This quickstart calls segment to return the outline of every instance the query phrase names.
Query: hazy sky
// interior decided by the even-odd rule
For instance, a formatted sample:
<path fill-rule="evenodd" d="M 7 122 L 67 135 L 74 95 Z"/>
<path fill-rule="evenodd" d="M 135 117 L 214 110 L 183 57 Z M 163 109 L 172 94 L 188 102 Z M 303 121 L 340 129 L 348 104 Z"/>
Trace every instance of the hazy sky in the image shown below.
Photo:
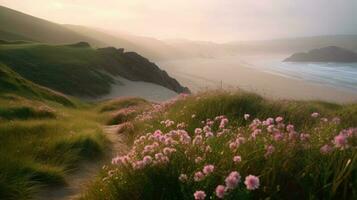
<path fill-rule="evenodd" d="M 350 34 L 357 33 L 357 0 L 0 0 L 0 5 L 6 6 L 41 18 L 60 23 L 84 25 L 108 29 L 124 31 L 140 35 L 152 36 L 159 38 L 183 38 L 199 40 L 225 41 L 275 38 L 327 34 Z"/>

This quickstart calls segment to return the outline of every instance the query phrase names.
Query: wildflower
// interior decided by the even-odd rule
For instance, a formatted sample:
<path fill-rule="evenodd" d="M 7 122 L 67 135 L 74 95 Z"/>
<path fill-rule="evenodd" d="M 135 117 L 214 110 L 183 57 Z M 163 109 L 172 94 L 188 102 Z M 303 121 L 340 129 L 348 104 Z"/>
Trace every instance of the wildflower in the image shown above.
<path fill-rule="evenodd" d="M 324 122 L 328 122 L 328 119 L 326 118 L 321 118 L 321 121 Z"/>
<path fill-rule="evenodd" d="M 222 129 L 227 125 L 228 121 L 228 119 L 227 118 L 223 118 L 220 123 L 219 128 Z"/>
<path fill-rule="evenodd" d="M 320 153 L 325 155 L 328 154 L 332 151 L 332 147 L 330 145 L 326 144 L 320 148 Z"/>
<path fill-rule="evenodd" d="M 289 132 L 293 132 L 294 130 L 294 126 L 290 124 L 288 126 L 287 124 L 286 130 Z"/>
<path fill-rule="evenodd" d="M 152 157 L 150 156 L 145 156 L 143 159 L 143 161 L 144 165 L 148 165 L 151 164 L 152 160 Z"/>
<path fill-rule="evenodd" d="M 197 135 L 194 139 L 193 141 L 193 145 L 198 145 L 202 144 L 203 140 L 203 139 L 201 135 Z"/>
<path fill-rule="evenodd" d="M 195 132 L 196 136 L 197 135 L 202 133 L 202 129 L 200 128 L 196 128 L 194 132 Z"/>
<path fill-rule="evenodd" d="M 177 128 L 180 129 L 184 129 L 186 126 L 187 125 L 183 122 L 178 124 L 177 123 Z"/>
<path fill-rule="evenodd" d="M 204 179 L 205 176 L 204 175 L 200 170 L 198 173 L 197 171 L 194 175 L 194 181 L 198 182 Z"/>
<path fill-rule="evenodd" d="M 195 162 L 195 163 L 199 163 L 203 160 L 202 157 L 198 157 L 200 156 L 196 157 Z"/>
<path fill-rule="evenodd" d="M 179 179 L 181 182 L 185 182 L 189 179 L 188 178 L 186 174 L 180 174 Z"/>
<path fill-rule="evenodd" d="M 319 117 L 320 114 L 316 112 L 313 112 L 311 115 L 311 117 L 315 118 Z"/>
<path fill-rule="evenodd" d="M 283 137 L 282 133 L 278 132 L 274 133 L 274 137 L 273 135 L 275 141 L 278 141 L 283 139 Z"/>
<path fill-rule="evenodd" d="M 203 171 L 204 174 L 207 175 L 213 172 L 214 170 L 214 165 L 210 165 L 212 164 L 204 166 Z"/>
<path fill-rule="evenodd" d="M 270 133 L 272 133 L 274 129 L 274 125 L 270 125 L 267 127 L 267 131 Z"/>
<path fill-rule="evenodd" d="M 306 134 L 302 133 L 300 135 L 300 140 L 303 141 L 308 141 L 310 137 L 310 134 Z"/>
<path fill-rule="evenodd" d="M 221 199 L 223 199 L 224 198 L 225 190 L 226 189 L 225 186 L 221 185 L 218 185 L 216 188 L 215 192 L 217 197 Z"/>
<path fill-rule="evenodd" d="M 244 114 L 244 119 L 247 120 L 249 119 L 250 115 L 248 114 Z"/>
<path fill-rule="evenodd" d="M 204 200 L 206 197 L 206 195 L 204 191 L 196 191 L 194 194 L 194 196 L 195 200 Z"/>
<path fill-rule="evenodd" d="M 266 148 L 266 152 L 264 156 L 266 157 L 264 158 L 268 158 L 275 150 L 275 147 L 272 145 L 268 145 Z"/>
<path fill-rule="evenodd" d="M 176 152 L 176 149 L 167 147 L 166 146 L 163 150 L 163 152 L 165 155 L 169 155 L 174 152 Z"/>
<path fill-rule="evenodd" d="M 278 117 L 277 116 L 275 120 L 277 123 L 281 123 L 283 121 L 283 117 L 279 116 Z"/>
<path fill-rule="evenodd" d="M 265 123 L 262 124 L 269 125 L 270 125 L 274 123 L 274 119 L 273 118 L 270 118 L 266 119 Z"/>
<path fill-rule="evenodd" d="M 203 131 L 207 133 L 207 132 L 211 132 L 211 128 L 210 127 L 206 125 L 205 127 L 204 125 Z"/>
<path fill-rule="evenodd" d="M 259 182 L 259 178 L 253 175 L 250 175 L 245 178 L 245 182 L 244 182 L 248 190 L 253 190 L 258 189 L 260 184 Z"/>
<path fill-rule="evenodd" d="M 228 189 L 232 189 L 236 188 L 238 184 L 240 181 L 241 177 L 238 172 L 234 171 L 230 173 L 228 177 L 227 176 L 225 180 L 226 186 Z"/>
<path fill-rule="evenodd" d="M 229 145 L 229 147 L 231 150 L 235 150 L 238 146 L 239 145 L 235 142 L 231 142 Z"/>
<path fill-rule="evenodd" d="M 237 163 L 241 162 L 242 158 L 241 160 L 241 156 L 234 156 L 233 159 L 234 162 Z"/>
<path fill-rule="evenodd" d="M 212 152 L 212 148 L 208 145 L 205 150 L 206 153 L 211 153 Z"/>
<path fill-rule="evenodd" d="M 335 117 L 332 119 L 332 123 L 336 124 L 340 124 L 340 120 L 341 121 L 339 117 Z"/>
<path fill-rule="evenodd" d="M 206 132 L 205 136 L 208 137 L 206 138 L 213 137 L 214 136 L 212 132 Z"/>
<path fill-rule="evenodd" d="M 335 135 L 333 143 L 335 144 L 335 147 L 343 149 L 349 146 L 347 144 L 347 139 L 346 135 L 342 134 L 340 134 L 336 136 Z"/>

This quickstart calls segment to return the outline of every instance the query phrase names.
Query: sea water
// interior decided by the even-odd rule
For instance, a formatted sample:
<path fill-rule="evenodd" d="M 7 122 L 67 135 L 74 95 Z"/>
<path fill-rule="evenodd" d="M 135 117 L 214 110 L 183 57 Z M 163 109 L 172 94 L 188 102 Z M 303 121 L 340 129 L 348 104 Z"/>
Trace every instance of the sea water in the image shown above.
<path fill-rule="evenodd" d="M 247 66 L 262 70 L 266 72 L 297 79 L 301 79 L 321 84 L 327 84 L 327 85 L 346 90 L 352 91 L 357 93 L 357 63 L 330 63 L 308 62 L 283 62 L 281 57 L 273 57 L 269 58 L 265 57 L 260 58 L 255 56 L 254 60 L 250 58 L 246 59 Z"/>

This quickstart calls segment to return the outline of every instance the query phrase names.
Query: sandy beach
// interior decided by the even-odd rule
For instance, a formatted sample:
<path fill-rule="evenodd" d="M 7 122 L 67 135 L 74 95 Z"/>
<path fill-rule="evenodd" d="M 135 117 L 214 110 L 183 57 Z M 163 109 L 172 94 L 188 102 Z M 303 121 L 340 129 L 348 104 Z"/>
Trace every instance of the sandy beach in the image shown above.
<path fill-rule="evenodd" d="M 167 100 L 172 98 L 178 95 L 177 93 L 171 90 L 159 85 L 151 83 L 139 81 L 131 81 L 121 77 L 117 76 L 118 77 L 114 77 L 116 84 L 112 85 L 111 92 L 108 94 L 95 99 L 89 99 L 92 101 L 98 101 L 110 99 L 118 97 L 129 97 L 127 96 L 135 97 L 139 97 L 152 101 L 159 102 Z"/>
<path fill-rule="evenodd" d="M 261 70 L 252 68 L 242 61 L 228 59 L 193 59 L 189 60 L 185 60 L 167 61 L 158 63 L 159 66 L 168 71 L 168 73 L 179 81 L 184 85 L 189 87 L 194 92 L 196 92 L 207 89 L 214 89 L 222 87 L 226 89 L 231 88 L 231 89 L 238 88 L 257 93 L 265 97 L 275 99 L 315 100 L 320 100 L 341 103 L 349 103 L 357 101 L 357 93 L 351 91 L 311 82 L 300 79 L 296 79 L 292 78 L 265 72 Z"/>

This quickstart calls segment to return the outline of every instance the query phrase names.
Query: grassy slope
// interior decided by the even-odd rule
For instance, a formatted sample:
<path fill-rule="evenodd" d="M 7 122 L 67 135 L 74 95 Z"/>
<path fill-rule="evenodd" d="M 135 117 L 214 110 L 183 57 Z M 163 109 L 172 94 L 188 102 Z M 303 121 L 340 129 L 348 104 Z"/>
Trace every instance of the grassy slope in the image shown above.
<path fill-rule="evenodd" d="M 57 102 L 64 105 L 69 106 L 75 106 L 72 100 L 66 96 L 62 94 L 41 86 L 33 83 L 25 79 L 5 65 L 0 63 L 0 92 L 3 96 L 6 94 L 15 94 L 20 95 L 25 97 L 29 97 L 37 99 L 45 99 L 51 101 Z"/>
<path fill-rule="evenodd" d="M 0 39 L 9 40 L 27 40 L 54 44 L 67 43 L 71 43 L 83 41 L 87 41 L 92 43 L 94 45 L 101 45 L 102 43 L 94 39 L 77 33 L 69 29 L 58 24 L 54 23 L 38 18 L 1 6 L 0 7 Z"/>
<path fill-rule="evenodd" d="M 167 73 L 145 58 L 133 52 L 127 52 L 111 47 L 99 49 L 94 49 L 84 42 L 66 45 L 50 45 L 34 43 L 14 42 L 8 44 L 4 40 L 0 46 L 0 62 L 4 63 L 22 76 L 36 83 L 66 94 L 76 96 L 97 97 L 109 93 L 114 80 L 110 75 L 119 75 L 124 78 L 135 81 L 144 81 L 154 83 L 180 93 L 187 91 L 176 80 L 171 78 Z"/>
<path fill-rule="evenodd" d="M 2 64 L 0 67 L 0 139 L 1 143 L 0 148 L 0 199 L 30 199 L 40 186 L 64 184 L 64 176 L 76 168 L 80 161 L 97 159 L 104 153 L 106 140 L 102 133 L 102 128 L 95 110 L 91 106 L 35 84 L 25 79 Z"/>
<path fill-rule="evenodd" d="M 170 119 L 177 123 L 184 121 L 187 125 L 186 129 L 192 137 L 195 129 L 203 126 L 201 121 L 221 115 L 227 116 L 229 120 L 229 127 L 234 131 L 229 131 L 224 137 L 207 140 L 213 151 L 205 156 L 202 163 L 196 164 L 192 161 L 203 152 L 189 145 L 177 146 L 177 153 L 170 157 L 170 163 L 159 167 L 147 167 L 141 170 L 134 171 L 129 167 L 114 166 L 110 165 L 102 173 L 97 182 L 92 185 L 84 195 L 82 199 L 193 199 L 193 193 L 197 190 L 204 190 L 209 197 L 216 199 L 214 192 L 215 187 L 219 184 L 224 184 L 224 178 L 233 170 L 239 171 L 243 177 L 252 174 L 260 176 L 261 186 L 257 191 L 246 191 L 243 183 L 236 189 L 225 195 L 226 199 L 253 199 L 269 197 L 276 199 L 318 199 L 322 198 L 327 199 L 335 198 L 352 199 L 357 196 L 356 185 L 357 156 L 356 150 L 352 148 L 342 151 L 336 150 L 328 155 L 321 155 L 320 149 L 322 145 L 330 142 L 340 129 L 351 127 L 357 127 L 357 104 L 345 105 L 340 105 L 322 102 L 288 101 L 270 101 L 253 94 L 237 93 L 232 94 L 223 92 L 215 91 L 214 94 L 204 94 L 177 101 L 168 108 L 149 115 L 154 118 L 141 122 L 134 122 L 134 137 L 138 137 L 145 133 L 160 129 L 165 132 L 175 128 L 165 128 L 159 121 Z M 242 156 L 242 164 L 232 165 L 232 158 L 235 154 L 228 148 L 228 141 L 239 132 L 247 139 L 251 132 L 246 129 L 251 120 L 248 122 L 242 118 L 245 113 L 249 113 L 252 119 L 256 118 L 265 119 L 269 117 L 283 116 L 285 124 L 292 123 L 298 132 L 310 133 L 311 137 L 307 146 L 302 142 L 292 143 L 286 146 L 284 142 L 279 143 L 271 140 L 268 133 L 263 132 L 255 142 L 248 142 L 237 149 L 237 154 Z M 193 181 L 193 173 L 201 170 L 205 164 L 215 164 L 215 174 L 199 182 Z M 311 117 L 311 112 L 319 112 L 324 117 L 330 119 L 338 115 L 341 119 L 341 124 L 325 123 Z M 266 144 L 271 142 L 276 148 L 275 152 L 269 160 L 264 157 Z M 141 150 L 145 144 L 152 144 L 153 141 L 146 141 L 144 138 L 142 146 L 138 143 L 134 151 L 138 151 L 136 159 L 142 159 Z M 189 179 L 187 183 L 181 183 L 177 180 L 180 173 L 187 173 Z M 349 144 L 355 147 L 357 141 L 352 138 Z M 190 154 L 185 154 L 185 150 L 189 150 Z M 239 126 L 241 131 L 236 131 Z M 195 118 L 190 117 L 195 114 Z M 216 133 L 216 125 L 214 129 Z"/>
<path fill-rule="evenodd" d="M 38 84 L 72 95 L 74 94 L 79 95 L 93 96 L 108 93 L 113 79 L 98 70 L 97 65 L 101 58 L 94 48 L 86 47 L 77 47 L 69 45 L 52 46 L 48 45 L 28 43 L 30 44 L 27 44 L 0 45 L 0 61 L 6 64 L 21 75 L 26 78 Z"/>

